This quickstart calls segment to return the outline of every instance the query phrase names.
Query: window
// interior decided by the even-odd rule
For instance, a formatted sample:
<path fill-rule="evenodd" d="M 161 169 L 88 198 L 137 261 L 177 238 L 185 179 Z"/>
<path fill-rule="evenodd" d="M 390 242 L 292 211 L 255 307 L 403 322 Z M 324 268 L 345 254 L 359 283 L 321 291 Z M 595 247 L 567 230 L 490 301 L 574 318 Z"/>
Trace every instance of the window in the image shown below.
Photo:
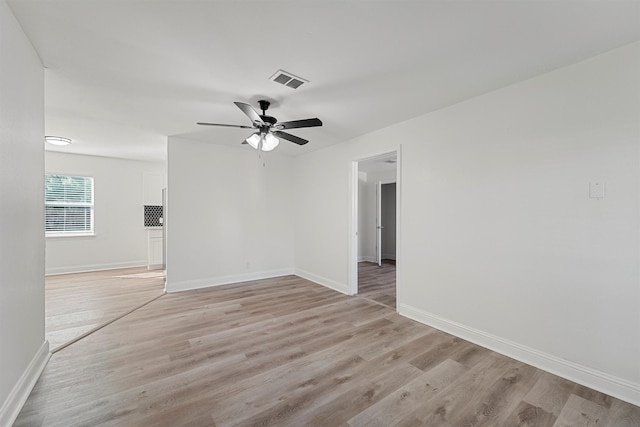
<path fill-rule="evenodd" d="M 47 235 L 82 235 L 93 234 L 93 213 L 94 209 L 93 200 L 93 178 L 89 177 L 56 175 L 52 174 L 45 174 L 45 231 Z"/>

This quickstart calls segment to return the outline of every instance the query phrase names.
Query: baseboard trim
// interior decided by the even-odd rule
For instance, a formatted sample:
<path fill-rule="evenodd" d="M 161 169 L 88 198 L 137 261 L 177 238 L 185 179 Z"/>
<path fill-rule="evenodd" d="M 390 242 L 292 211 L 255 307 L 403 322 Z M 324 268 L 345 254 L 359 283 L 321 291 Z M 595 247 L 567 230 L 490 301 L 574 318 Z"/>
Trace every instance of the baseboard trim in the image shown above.
<path fill-rule="evenodd" d="M 14 423 L 48 361 L 51 355 L 49 352 L 49 344 L 46 340 L 36 353 L 28 366 L 12 390 L 0 409 L 0 426 L 9 426 Z"/>
<path fill-rule="evenodd" d="M 265 279 L 295 274 L 292 268 L 286 269 L 281 269 L 258 272 L 242 274 L 223 276 L 213 277 L 201 279 L 173 282 L 171 278 L 171 273 L 169 269 L 165 288 L 167 293 L 172 293 L 205 288 L 210 287 L 237 283 Z"/>
<path fill-rule="evenodd" d="M 110 263 L 74 266 L 60 267 L 46 268 L 45 273 L 46 276 L 66 274 L 90 272 L 106 270 L 111 270 L 124 268 L 141 267 L 147 267 L 147 260 L 140 260 L 138 261 L 134 261 L 115 263 Z"/>
<path fill-rule="evenodd" d="M 301 269 L 296 269 L 294 274 L 307 280 L 311 281 L 329 288 L 344 294 L 349 295 L 348 286 L 335 281 L 315 274 Z"/>
<path fill-rule="evenodd" d="M 401 302 L 398 306 L 398 313 L 404 316 L 461 338 L 543 370 L 625 401 L 640 407 L 640 385 L 611 375 L 520 344 L 467 326 L 424 311 Z"/>

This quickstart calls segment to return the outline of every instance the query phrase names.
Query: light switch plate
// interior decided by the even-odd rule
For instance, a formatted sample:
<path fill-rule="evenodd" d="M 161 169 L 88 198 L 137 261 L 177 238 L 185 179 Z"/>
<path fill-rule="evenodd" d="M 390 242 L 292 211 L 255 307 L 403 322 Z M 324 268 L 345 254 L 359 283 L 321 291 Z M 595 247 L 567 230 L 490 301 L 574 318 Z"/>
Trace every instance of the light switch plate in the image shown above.
<path fill-rule="evenodd" d="M 605 192 L 605 186 L 604 182 L 598 182 L 591 182 L 590 184 L 590 188 L 589 195 L 590 193 L 590 198 L 595 198 L 597 199 L 604 198 Z"/>

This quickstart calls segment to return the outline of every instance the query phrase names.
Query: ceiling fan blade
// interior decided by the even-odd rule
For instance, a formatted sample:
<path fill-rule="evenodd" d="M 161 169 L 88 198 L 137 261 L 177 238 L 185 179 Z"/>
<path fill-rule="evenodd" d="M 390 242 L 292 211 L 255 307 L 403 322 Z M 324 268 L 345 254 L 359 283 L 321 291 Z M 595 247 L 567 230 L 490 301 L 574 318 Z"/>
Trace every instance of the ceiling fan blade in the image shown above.
<path fill-rule="evenodd" d="M 235 105 L 243 111 L 243 113 L 249 117 L 252 123 L 256 123 L 261 126 L 266 125 L 260 116 L 251 105 L 245 103 L 239 102 L 234 102 Z"/>
<path fill-rule="evenodd" d="M 297 120 L 285 122 L 280 122 L 275 125 L 275 128 L 280 129 L 291 129 L 295 128 L 316 127 L 324 125 L 321 120 L 317 118 L 312 118 L 310 119 Z"/>
<path fill-rule="evenodd" d="M 271 133 L 278 137 L 289 141 L 299 145 L 303 145 L 309 142 L 309 141 L 288 133 L 280 131 L 275 131 Z"/>
<path fill-rule="evenodd" d="M 231 127 L 239 128 L 254 129 L 254 127 L 250 126 L 239 125 L 221 124 L 213 123 L 201 122 L 197 122 L 198 125 L 212 126 Z"/>

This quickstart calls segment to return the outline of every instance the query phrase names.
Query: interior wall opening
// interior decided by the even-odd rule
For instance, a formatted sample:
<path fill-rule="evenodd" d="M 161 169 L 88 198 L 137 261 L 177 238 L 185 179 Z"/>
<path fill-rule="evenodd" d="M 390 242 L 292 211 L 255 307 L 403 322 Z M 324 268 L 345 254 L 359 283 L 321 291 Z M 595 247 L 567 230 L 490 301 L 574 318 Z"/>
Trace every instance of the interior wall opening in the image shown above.
<path fill-rule="evenodd" d="M 45 204 L 52 213 L 44 217 L 47 225 L 45 260 L 45 336 L 52 353 L 59 351 L 156 299 L 165 293 L 165 247 L 166 223 L 163 216 L 166 211 L 164 174 L 159 165 L 128 160 L 47 152 L 45 158 Z M 76 226 L 79 209 L 72 204 L 80 197 L 91 210 L 83 206 L 82 217 L 85 221 Z M 70 211 L 75 217 L 65 212 L 65 217 L 56 213 L 62 210 Z"/>
<path fill-rule="evenodd" d="M 398 153 L 394 151 L 354 162 L 354 178 L 357 174 L 357 181 L 354 186 L 354 244 L 355 248 L 353 261 L 352 292 L 386 306 L 396 309 L 397 302 L 397 268 L 396 264 L 398 227 Z"/>

